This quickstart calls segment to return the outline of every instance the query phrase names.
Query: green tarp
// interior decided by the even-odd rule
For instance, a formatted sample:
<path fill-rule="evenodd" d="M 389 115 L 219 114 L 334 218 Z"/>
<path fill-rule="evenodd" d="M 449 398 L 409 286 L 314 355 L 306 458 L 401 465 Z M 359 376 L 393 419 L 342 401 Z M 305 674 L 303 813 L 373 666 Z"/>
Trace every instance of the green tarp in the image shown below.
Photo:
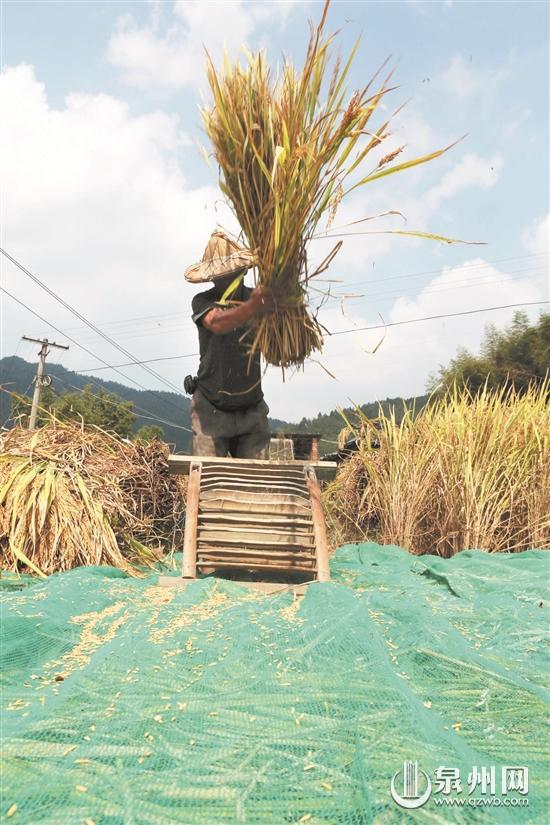
<path fill-rule="evenodd" d="M 301 601 L 287 591 L 267 596 L 212 577 L 197 581 L 184 590 L 158 588 L 156 574 L 135 580 L 109 568 L 82 568 L 42 580 L 2 578 L 2 770 L 0 812 L 7 822 L 60 825 L 149 825 L 153 823 L 359 825 L 370 823 L 550 822 L 547 750 L 544 728 L 547 709 L 548 556 L 543 550 L 511 555 L 464 551 L 450 560 L 412 556 L 398 548 L 364 544 L 341 547 L 331 561 L 332 582 L 312 584 Z M 430 781 L 432 794 L 422 806 L 415 807 Z"/>

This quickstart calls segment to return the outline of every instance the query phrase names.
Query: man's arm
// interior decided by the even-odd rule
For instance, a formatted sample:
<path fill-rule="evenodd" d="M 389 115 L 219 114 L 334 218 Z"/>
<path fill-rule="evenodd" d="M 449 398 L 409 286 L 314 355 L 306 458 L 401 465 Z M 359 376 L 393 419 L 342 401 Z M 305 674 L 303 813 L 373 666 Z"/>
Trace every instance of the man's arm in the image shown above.
<path fill-rule="evenodd" d="M 252 292 L 248 300 L 235 307 L 229 309 L 213 308 L 202 317 L 201 321 L 205 328 L 217 335 L 222 335 L 234 330 L 256 317 L 260 317 L 274 312 L 274 301 L 270 292 L 261 287 L 256 287 Z"/>

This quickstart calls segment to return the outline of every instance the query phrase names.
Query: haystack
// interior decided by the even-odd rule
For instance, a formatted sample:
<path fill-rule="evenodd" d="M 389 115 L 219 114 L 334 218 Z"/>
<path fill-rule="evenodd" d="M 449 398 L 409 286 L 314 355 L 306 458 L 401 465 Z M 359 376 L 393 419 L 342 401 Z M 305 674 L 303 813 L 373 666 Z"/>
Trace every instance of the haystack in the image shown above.
<path fill-rule="evenodd" d="M 0 564 L 3 569 L 22 570 L 39 574 L 49 574 L 83 565 L 113 565 L 133 574 L 137 565 L 149 565 L 158 560 L 161 549 L 170 539 L 181 503 L 181 495 L 176 481 L 168 475 L 168 448 L 158 440 L 146 445 L 124 441 L 97 428 L 53 421 L 48 425 L 32 432 L 18 428 L 0 433 Z"/>

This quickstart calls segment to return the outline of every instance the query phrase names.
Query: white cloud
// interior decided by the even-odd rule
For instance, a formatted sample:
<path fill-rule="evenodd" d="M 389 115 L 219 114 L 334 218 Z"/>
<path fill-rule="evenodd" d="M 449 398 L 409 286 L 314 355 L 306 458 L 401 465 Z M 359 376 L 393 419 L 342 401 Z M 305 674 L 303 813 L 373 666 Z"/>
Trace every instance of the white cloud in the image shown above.
<path fill-rule="evenodd" d="M 292 7 L 293 2 L 280 2 L 246 3 L 241 0 L 225 0 L 218 2 L 211 0 L 176 0 L 163 32 L 158 9 L 156 6 L 148 23 L 140 27 L 131 16 L 124 16 L 119 21 L 117 30 L 110 39 L 108 53 L 110 62 L 121 71 L 123 80 L 128 84 L 142 88 L 162 88 L 171 91 L 199 83 L 204 79 L 206 48 L 215 61 L 219 61 L 225 47 L 233 57 L 242 46 L 258 34 L 258 30 L 267 25 L 283 25 Z"/>
<path fill-rule="evenodd" d="M 461 346 L 477 353 L 484 337 L 486 326 L 492 322 L 500 329 L 510 322 L 514 312 L 513 308 L 391 327 L 364 332 L 359 328 L 376 324 L 376 299 L 372 297 L 367 316 L 358 309 L 365 307 L 350 302 L 345 315 L 335 306 L 322 313 L 321 320 L 333 333 L 355 327 L 359 331 L 326 338 L 324 354 L 318 358 L 337 378 L 335 382 L 316 364 L 307 362 L 304 373 L 290 379 L 284 387 L 277 372 L 272 371 L 265 382 L 266 394 L 274 415 L 291 420 L 313 415 L 318 411 L 328 412 L 336 406 L 334 399 L 342 406 L 349 402 L 364 403 L 389 397 L 423 394 L 429 376 L 448 363 Z M 465 262 L 461 266 L 446 267 L 414 296 L 398 296 L 385 320 L 391 324 L 442 314 L 466 312 L 476 309 L 549 300 L 547 270 L 539 267 L 527 273 L 514 273 L 514 263 L 498 268 L 478 256 Z M 526 250 L 539 253 L 548 247 L 549 216 L 538 221 L 523 234 Z M 542 307 L 524 307 L 530 318 L 536 319 Z M 371 355 L 383 337 L 381 346 Z"/>
<path fill-rule="evenodd" d="M 504 164 L 501 154 L 496 154 L 489 158 L 483 158 L 473 153 L 468 153 L 442 177 L 440 182 L 431 188 L 423 198 L 424 205 L 428 212 L 434 213 L 444 201 L 450 199 L 464 189 L 470 187 L 478 187 L 483 190 L 491 188 L 497 181 Z"/>
<path fill-rule="evenodd" d="M 541 255 L 548 254 L 550 243 L 550 213 L 535 221 L 534 225 L 525 230 L 522 236 L 522 240 L 528 252 L 534 255 Z"/>
<path fill-rule="evenodd" d="M 494 93 L 496 89 L 510 74 L 509 69 L 503 68 L 492 70 L 475 65 L 471 56 L 467 59 L 461 53 L 452 57 L 447 68 L 436 82 L 446 93 L 461 101 L 468 99 L 475 95 L 480 98 Z"/>
<path fill-rule="evenodd" d="M 0 108 L 2 112 L 3 243 L 9 252 L 95 322 L 181 310 L 187 314 L 193 289 L 182 280 L 183 269 L 202 255 L 203 248 L 216 220 L 213 206 L 219 194 L 216 187 L 187 188 L 181 162 L 190 150 L 177 118 L 159 112 L 133 117 L 124 103 L 106 95 L 70 94 L 63 108 L 53 109 L 48 103 L 43 85 L 37 81 L 32 67 L 23 65 L 7 69 L 0 80 Z M 2 261 L 5 287 L 64 330 L 78 323 L 6 261 Z M 196 350 L 196 332 L 187 318 L 187 327 L 161 341 L 153 354 L 146 341 L 141 341 L 136 354 L 146 357 Z M 18 310 L 6 299 L 2 343 L 9 349 L 22 332 L 44 331 L 44 324 Z M 96 340 L 91 349 L 115 364 L 120 357 Z M 72 347 L 66 363 L 80 367 L 91 360 Z"/>

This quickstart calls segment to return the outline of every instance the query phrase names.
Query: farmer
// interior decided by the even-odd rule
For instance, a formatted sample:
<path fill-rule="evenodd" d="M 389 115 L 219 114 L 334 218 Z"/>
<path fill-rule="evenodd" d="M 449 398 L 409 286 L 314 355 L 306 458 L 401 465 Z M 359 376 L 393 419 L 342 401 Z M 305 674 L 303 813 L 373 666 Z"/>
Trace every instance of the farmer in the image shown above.
<path fill-rule="evenodd" d="M 215 231 L 210 238 L 201 262 L 190 266 L 185 272 L 185 279 L 192 283 L 213 282 L 212 288 L 195 295 L 192 302 L 193 320 L 198 327 L 200 354 L 200 362 L 196 378 L 187 375 L 184 386 L 187 392 L 192 393 L 191 418 L 193 433 L 193 454 L 207 456 L 232 456 L 238 458 L 266 458 L 270 435 L 267 417 L 269 409 L 262 396 L 260 354 L 256 352 L 250 359 L 248 351 L 253 339 L 252 321 L 274 311 L 272 295 L 262 287 L 250 288 L 243 284 L 245 273 L 255 264 L 251 251 L 240 246 L 220 231 Z M 240 277 L 227 305 L 219 305 L 226 290 Z"/>

